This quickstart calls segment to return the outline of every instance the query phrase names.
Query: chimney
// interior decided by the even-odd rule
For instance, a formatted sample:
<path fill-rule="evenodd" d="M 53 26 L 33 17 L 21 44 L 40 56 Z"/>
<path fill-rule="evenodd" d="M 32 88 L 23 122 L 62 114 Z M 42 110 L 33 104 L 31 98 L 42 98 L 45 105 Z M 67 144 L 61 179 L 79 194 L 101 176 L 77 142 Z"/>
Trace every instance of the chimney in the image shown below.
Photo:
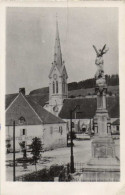
<path fill-rule="evenodd" d="M 19 93 L 23 93 L 21 94 L 25 95 L 25 88 L 19 88 Z"/>

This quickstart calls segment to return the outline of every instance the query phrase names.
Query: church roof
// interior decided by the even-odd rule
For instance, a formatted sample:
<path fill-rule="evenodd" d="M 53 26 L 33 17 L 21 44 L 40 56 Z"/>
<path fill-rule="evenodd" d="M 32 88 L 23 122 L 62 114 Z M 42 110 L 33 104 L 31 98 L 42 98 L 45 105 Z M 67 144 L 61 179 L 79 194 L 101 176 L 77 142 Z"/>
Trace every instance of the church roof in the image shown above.
<path fill-rule="evenodd" d="M 73 111 L 72 118 L 85 119 L 93 118 L 95 114 L 97 107 L 97 102 L 96 98 L 75 98 L 73 99 L 65 99 L 64 102 L 63 106 L 59 114 L 59 116 L 63 119 L 70 119 L 70 110 L 73 110 L 78 104 L 80 107 L 80 109 L 76 115 L 75 114 Z M 119 118 L 119 98 L 117 97 L 107 97 L 107 108 L 109 115 L 109 117 L 114 118 Z"/>
<path fill-rule="evenodd" d="M 120 125 L 120 119 L 119 119 L 115 120 L 115 121 L 110 124 L 112 125 Z"/>
<path fill-rule="evenodd" d="M 56 37 L 55 41 L 54 56 L 54 62 L 60 70 L 61 67 L 62 65 L 62 57 L 61 48 L 59 35 L 58 22 L 57 20 L 56 22 Z"/>
<path fill-rule="evenodd" d="M 6 111 L 6 125 L 8 126 L 12 125 L 12 124 L 14 120 L 17 126 L 19 123 L 19 119 L 20 117 L 24 117 L 26 121 L 25 125 L 33 125 L 48 124 L 52 124 L 65 123 L 61 118 L 57 117 L 46 110 L 41 106 L 35 102 L 33 101 L 29 98 L 25 96 L 21 93 L 20 92 L 12 102 L 11 102 Z"/>
<path fill-rule="evenodd" d="M 65 71 L 66 76 L 68 79 L 68 77 L 64 63 L 64 61 L 62 61 L 61 45 L 60 43 L 59 32 L 58 25 L 58 21 L 56 21 L 56 36 L 55 40 L 54 55 L 54 62 L 52 64 L 51 71 L 50 69 L 49 77 L 50 77 L 52 72 L 55 67 L 56 66 L 61 75 L 63 75 L 61 74 Z"/>

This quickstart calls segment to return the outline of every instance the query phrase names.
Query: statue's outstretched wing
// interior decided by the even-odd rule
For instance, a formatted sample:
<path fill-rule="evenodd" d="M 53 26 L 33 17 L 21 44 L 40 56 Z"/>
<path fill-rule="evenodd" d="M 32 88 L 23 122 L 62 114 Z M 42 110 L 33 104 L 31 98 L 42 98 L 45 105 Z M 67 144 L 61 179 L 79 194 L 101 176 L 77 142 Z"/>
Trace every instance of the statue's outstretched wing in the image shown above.
<path fill-rule="evenodd" d="M 95 46 L 93 44 L 93 47 L 98 57 L 99 53 Z"/>
<path fill-rule="evenodd" d="M 106 44 L 105 44 L 102 49 L 101 53 L 102 55 L 106 53 L 109 49 L 107 48 L 106 50 Z"/>
<path fill-rule="evenodd" d="M 106 47 L 106 44 L 105 44 L 102 49 L 102 53 L 105 49 Z"/>

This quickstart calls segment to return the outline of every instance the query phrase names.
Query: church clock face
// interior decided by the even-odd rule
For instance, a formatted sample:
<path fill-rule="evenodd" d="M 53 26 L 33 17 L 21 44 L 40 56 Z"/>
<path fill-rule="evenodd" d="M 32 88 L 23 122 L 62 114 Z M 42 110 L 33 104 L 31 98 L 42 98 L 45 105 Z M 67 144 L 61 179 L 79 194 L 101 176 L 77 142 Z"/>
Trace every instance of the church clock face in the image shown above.
<path fill-rule="evenodd" d="M 53 77 L 56 81 L 57 78 L 57 75 L 55 74 L 54 73 Z"/>
<path fill-rule="evenodd" d="M 53 107 L 53 111 L 56 112 L 58 112 L 59 109 L 57 105 Z"/>

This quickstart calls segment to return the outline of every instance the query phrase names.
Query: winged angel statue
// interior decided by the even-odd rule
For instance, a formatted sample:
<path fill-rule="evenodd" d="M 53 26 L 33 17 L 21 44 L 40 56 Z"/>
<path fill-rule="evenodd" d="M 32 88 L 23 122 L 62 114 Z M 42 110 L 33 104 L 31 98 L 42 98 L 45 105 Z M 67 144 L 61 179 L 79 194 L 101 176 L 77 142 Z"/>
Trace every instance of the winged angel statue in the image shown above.
<path fill-rule="evenodd" d="M 105 44 L 102 49 L 97 50 L 95 46 L 93 44 L 93 47 L 97 55 L 96 57 L 95 64 L 97 65 L 98 69 L 95 76 L 97 78 L 95 79 L 106 78 L 104 77 L 104 73 L 103 64 L 104 64 L 103 57 L 104 54 L 107 53 L 108 49 L 106 49 L 106 44 Z"/>

